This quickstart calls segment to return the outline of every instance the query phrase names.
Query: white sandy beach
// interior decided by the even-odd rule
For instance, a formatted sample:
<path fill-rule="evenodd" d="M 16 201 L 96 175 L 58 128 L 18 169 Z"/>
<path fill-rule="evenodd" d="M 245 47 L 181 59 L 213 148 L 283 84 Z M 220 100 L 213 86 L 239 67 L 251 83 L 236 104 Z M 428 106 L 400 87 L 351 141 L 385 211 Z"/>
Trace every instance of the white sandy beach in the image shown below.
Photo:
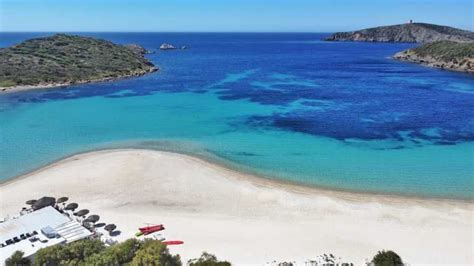
<path fill-rule="evenodd" d="M 190 258 L 199 256 L 202 251 L 208 251 L 237 264 L 263 264 L 273 261 L 295 261 L 301 263 L 323 253 L 332 253 L 358 265 L 363 263 L 381 249 L 393 249 L 410 265 L 433 264 L 453 264 L 474 265 L 474 233 L 474 202 L 422 199 L 328 191 L 291 185 L 243 174 L 185 155 L 145 150 L 110 150 L 77 155 L 1 185 L 0 190 L 0 217 L 18 214 L 25 201 L 46 195 L 55 197 L 68 196 L 71 202 L 78 202 L 81 208 L 86 208 L 101 216 L 101 221 L 117 224 L 123 239 L 132 237 L 139 227 L 147 223 L 163 223 L 167 227 L 163 234 L 168 240 L 177 239 L 185 241 L 185 245 L 172 247 L 171 251 L 181 254 L 184 262 Z"/>

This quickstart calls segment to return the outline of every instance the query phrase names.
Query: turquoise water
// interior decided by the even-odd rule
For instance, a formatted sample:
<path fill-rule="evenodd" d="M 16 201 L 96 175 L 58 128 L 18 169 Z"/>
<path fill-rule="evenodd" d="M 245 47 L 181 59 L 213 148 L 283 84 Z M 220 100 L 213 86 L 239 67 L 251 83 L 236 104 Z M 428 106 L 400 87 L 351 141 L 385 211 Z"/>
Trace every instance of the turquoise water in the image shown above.
<path fill-rule="evenodd" d="M 317 41 L 322 35 L 301 34 L 261 35 L 151 34 L 95 34 L 122 43 L 139 43 L 152 50 L 165 40 L 190 46 L 190 51 L 158 52 L 149 56 L 162 70 L 144 77 L 108 83 L 80 85 L 58 90 L 43 90 L 0 95 L 0 121 L 1 131 L 0 154 L 0 179 L 6 180 L 75 153 L 105 148 L 136 147 L 175 151 L 199 156 L 243 170 L 275 178 L 323 187 L 366 192 L 379 192 L 433 197 L 474 198 L 473 116 L 474 80 L 471 76 L 446 72 L 394 61 L 387 56 L 410 45 L 325 43 Z M 14 42 L 30 35 L 12 34 L 5 39 Z"/>

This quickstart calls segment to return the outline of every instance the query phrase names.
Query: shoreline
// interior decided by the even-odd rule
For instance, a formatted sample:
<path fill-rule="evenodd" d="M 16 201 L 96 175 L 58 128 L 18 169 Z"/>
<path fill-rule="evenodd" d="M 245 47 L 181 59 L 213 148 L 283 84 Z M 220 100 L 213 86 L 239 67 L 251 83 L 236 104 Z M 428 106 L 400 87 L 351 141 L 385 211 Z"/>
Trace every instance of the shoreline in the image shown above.
<path fill-rule="evenodd" d="M 0 180 L 0 188 L 4 186 L 29 177 L 59 165 L 72 161 L 85 156 L 97 154 L 106 154 L 115 152 L 132 151 L 146 151 L 163 153 L 168 154 L 173 154 L 186 157 L 193 160 L 203 163 L 216 168 L 220 168 L 225 170 L 232 174 L 257 182 L 269 182 L 276 186 L 286 187 L 291 188 L 295 191 L 304 191 L 307 193 L 320 193 L 335 196 L 339 196 L 342 198 L 351 198 L 355 197 L 370 198 L 384 200 L 410 200 L 423 202 L 424 201 L 449 202 L 456 203 L 474 203 L 474 199 L 466 198 L 432 197 L 426 196 L 412 195 L 367 191 L 361 191 L 328 187 L 321 186 L 286 180 L 250 171 L 243 170 L 229 164 L 223 163 L 224 159 L 213 159 L 203 156 L 196 155 L 189 153 L 167 150 L 140 148 L 103 148 L 88 150 L 63 157 L 45 165 L 41 166 L 26 173 L 2 180 Z"/>
<path fill-rule="evenodd" d="M 450 63 L 448 62 L 432 61 L 428 62 L 427 60 L 421 59 L 409 59 L 400 57 L 396 57 L 396 56 L 397 55 L 393 56 L 393 59 L 403 62 L 415 64 L 435 69 L 454 72 L 455 73 L 461 73 L 470 75 L 474 75 L 474 69 L 472 70 L 466 70 L 456 66 L 450 67 L 446 67 L 440 66 L 440 64 L 444 65 L 448 65 Z"/>
<path fill-rule="evenodd" d="M 181 254 L 184 260 L 199 256 L 202 251 L 208 251 L 235 263 L 263 264 L 274 260 L 302 262 L 323 253 L 333 253 L 359 265 L 382 249 L 394 249 L 409 264 L 447 263 L 470 264 L 474 261 L 471 253 L 474 202 L 438 199 L 421 199 L 331 191 L 289 184 L 238 172 L 198 158 L 176 153 L 141 149 L 113 149 L 77 154 L 0 185 L 0 212 L 2 216 L 17 213 L 28 199 L 49 195 L 55 197 L 68 196 L 71 202 L 78 202 L 81 208 L 90 209 L 92 213 L 100 215 L 101 221 L 115 223 L 122 232 L 120 240 L 133 237 L 136 228 L 144 223 L 164 223 L 167 229 L 162 234 L 168 239 L 178 239 L 186 241 L 183 246 L 171 247 L 171 252 Z M 298 245 L 280 245 L 289 241 L 297 241 Z"/>
<path fill-rule="evenodd" d="M 151 67 L 151 68 L 143 71 L 133 72 L 127 75 L 116 77 L 107 77 L 98 79 L 86 80 L 80 80 L 73 83 L 72 82 L 58 83 L 52 83 L 32 85 L 20 85 L 9 87 L 0 87 L 0 95 L 3 94 L 19 92 L 26 91 L 44 89 L 51 89 L 70 86 L 93 83 L 111 82 L 129 78 L 144 76 L 144 75 L 159 71 L 159 67 Z"/>
<path fill-rule="evenodd" d="M 449 71 L 457 73 L 462 73 L 470 75 L 474 75 L 474 68 L 468 68 L 469 63 L 465 65 L 461 65 L 457 62 L 449 61 L 445 61 L 433 58 L 429 56 L 420 56 L 415 53 L 411 49 L 405 50 L 397 53 L 392 56 L 392 58 L 398 61 L 411 63 L 428 67 L 441 70 Z M 474 62 L 474 60 L 466 57 L 465 60 Z"/>

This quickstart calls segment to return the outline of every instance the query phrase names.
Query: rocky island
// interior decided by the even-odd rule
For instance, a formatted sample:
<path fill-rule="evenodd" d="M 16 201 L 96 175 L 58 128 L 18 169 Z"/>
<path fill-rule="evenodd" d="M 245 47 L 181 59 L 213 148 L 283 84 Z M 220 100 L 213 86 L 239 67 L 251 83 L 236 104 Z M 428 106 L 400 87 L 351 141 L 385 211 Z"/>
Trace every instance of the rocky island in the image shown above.
<path fill-rule="evenodd" d="M 163 43 L 159 48 L 161 50 L 172 50 L 176 49 L 176 47 L 172 45 L 167 43 Z"/>
<path fill-rule="evenodd" d="M 474 42 L 468 43 L 461 43 L 449 41 L 438 41 L 440 42 L 428 43 L 416 48 L 405 50 L 394 55 L 395 59 L 417 63 L 448 70 L 461 71 L 463 72 L 474 73 Z"/>
<path fill-rule="evenodd" d="M 340 32 L 333 34 L 325 39 L 328 41 L 351 41 L 374 42 L 398 42 L 421 43 L 425 43 L 441 41 L 469 42 L 474 41 L 474 33 L 469 31 L 459 29 L 451 27 L 424 23 L 410 23 L 396 25 L 376 27 L 350 32 Z"/>
<path fill-rule="evenodd" d="M 62 86 L 81 83 L 110 80 L 126 77 L 143 75 L 158 70 L 155 66 L 143 56 L 147 51 L 139 45 L 118 45 L 108 41 L 94 38 L 73 35 L 58 34 L 48 37 L 31 39 L 10 47 L 0 49 L 0 91 L 10 91 L 16 89 L 25 89 Z"/>

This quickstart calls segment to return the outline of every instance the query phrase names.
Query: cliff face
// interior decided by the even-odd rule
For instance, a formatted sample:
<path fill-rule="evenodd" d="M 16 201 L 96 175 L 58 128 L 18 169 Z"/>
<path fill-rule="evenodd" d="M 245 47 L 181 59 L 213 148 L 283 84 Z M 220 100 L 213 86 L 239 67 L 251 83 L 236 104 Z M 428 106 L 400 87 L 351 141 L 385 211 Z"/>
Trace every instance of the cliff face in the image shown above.
<path fill-rule="evenodd" d="M 446 26 L 422 23 L 408 23 L 398 25 L 386 26 L 371 28 L 350 32 L 340 32 L 332 35 L 325 39 L 328 41 L 352 41 L 375 42 L 400 42 L 421 43 L 425 43 L 448 40 L 446 41 L 467 42 L 474 41 L 474 32 L 454 28 Z"/>
<path fill-rule="evenodd" d="M 0 49 L 0 87 L 5 88 L 19 86 L 41 86 L 57 84 L 69 84 L 111 79 L 130 76 L 138 76 L 155 70 L 153 64 L 143 57 L 144 49 L 136 45 L 127 47 L 104 40 L 72 35 L 58 34 L 50 37 L 31 39 L 8 48 Z"/>
<path fill-rule="evenodd" d="M 393 56 L 395 59 L 417 63 L 418 63 L 433 67 L 450 70 L 474 73 L 474 43 L 458 43 L 450 41 L 441 41 L 439 42 L 429 43 L 416 48 L 406 50 L 398 53 Z"/>

